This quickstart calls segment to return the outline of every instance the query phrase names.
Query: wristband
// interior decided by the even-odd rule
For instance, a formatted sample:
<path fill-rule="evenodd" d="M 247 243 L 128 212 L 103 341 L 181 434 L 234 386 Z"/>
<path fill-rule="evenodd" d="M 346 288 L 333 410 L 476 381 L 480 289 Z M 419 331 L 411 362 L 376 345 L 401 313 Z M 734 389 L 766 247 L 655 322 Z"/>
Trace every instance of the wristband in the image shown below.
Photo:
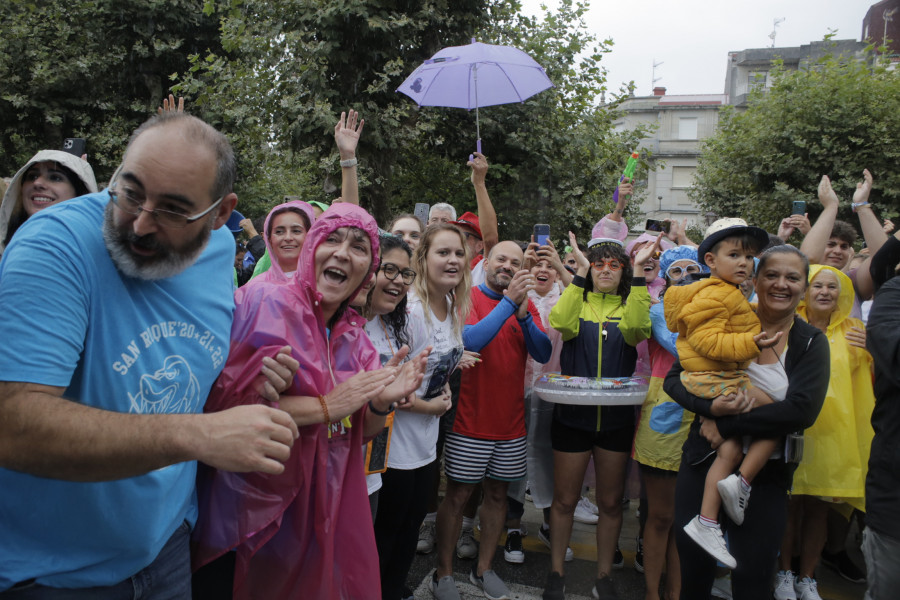
<path fill-rule="evenodd" d="M 393 402 L 390 407 L 387 411 L 381 411 L 376 408 L 371 400 L 368 403 L 369 410 L 375 414 L 379 416 L 386 416 L 393 412 L 395 408 Z"/>
<path fill-rule="evenodd" d="M 340 161 L 340 166 L 343 168 L 348 168 L 356 166 L 358 163 L 358 161 L 356 157 L 349 159 Z"/>
<path fill-rule="evenodd" d="M 864 202 L 855 203 L 851 203 L 852 210 L 855 214 L 856 213 L 858 209 L 864 207 L 872 205 L 867 201 Z"/>
<path fill-rule="evenodd" d="M 325 399 L 323 395 L 318 395 L 318 399 L 320 403 L 323 412 L 324 418 L 324 423 L 326 428 L 330 428 L 330 424 L 331 424 L 329 412 L 327 406 Z"/>

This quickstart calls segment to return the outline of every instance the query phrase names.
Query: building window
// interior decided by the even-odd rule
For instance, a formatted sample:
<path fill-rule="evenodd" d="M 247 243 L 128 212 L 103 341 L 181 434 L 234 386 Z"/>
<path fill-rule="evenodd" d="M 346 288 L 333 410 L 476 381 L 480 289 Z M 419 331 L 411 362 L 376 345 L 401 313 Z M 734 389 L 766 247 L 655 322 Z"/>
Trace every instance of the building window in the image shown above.
<path fill-rule="evenodd" d="M 672 170 L 672 188 L 688 188 L 692 187 L 694 178 L 696 171 L 696 167 L 684 166 L 675 166 Z"/>
<path fill-rule="evenodd" d="M 683 117 L 679 118 L 678 131 L 678 140 L 694 140 L 698 139 L 698 117 Z"/>
<path fill-rule="evenodd" d="M 759 88 L 768 88 L 769 86 L 768 71 L 750 71 L 748 75 L 748 89 L 752 90 Z"/>

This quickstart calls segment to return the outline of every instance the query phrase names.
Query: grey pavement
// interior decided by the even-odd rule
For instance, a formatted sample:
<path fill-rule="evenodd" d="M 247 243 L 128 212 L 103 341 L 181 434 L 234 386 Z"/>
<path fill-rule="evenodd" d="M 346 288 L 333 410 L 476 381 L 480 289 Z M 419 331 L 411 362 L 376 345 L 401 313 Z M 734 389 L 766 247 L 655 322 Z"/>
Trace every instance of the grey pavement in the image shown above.
<path fill-rule="evenodd" d="M 524 522 L 527 533 L 523 540 L 526 556 L 524 564 L 511 564 L 504 561 L 502 547 L 498 547 L 492 567 L 510 588 L 515 600 L 540 599 L 549 568 L 549 551 L 536 536 L 542 521 L 542 513 L 526 500 Z M 576 559 L 566 565 L 566 597 L 571 600 L 590 598 L 596 572 L 596 558 L 595 527 L 575 522 L 571 543 Z M 644 576 L 633 568 L 638 528 L 637 510 L 638 502 L 633 499 L 626 508 L 620 540 L 620 547 L 625 557 L 625 566 L 611 575 L 621 600 L 643 600 L 645 589 Z M 831 570 L 820 565 L 816 573 L 821 597 L 825 600 L 863 600 L 866 584 L 855 584 L 844 580 Z M 430 583 L 436 557 L 433 552 L 427 555 L 418 554 L 411 569 L 408 581 L 416 599 L 432 600 Z M 468 582 L 468 574 L 476 560 L 454 558 L 454 575 L 463 600 L 484 598 L 483 592 Z M 854 548 L 848 548 L 857 563 L 863 565 L 862 557 Z"/>

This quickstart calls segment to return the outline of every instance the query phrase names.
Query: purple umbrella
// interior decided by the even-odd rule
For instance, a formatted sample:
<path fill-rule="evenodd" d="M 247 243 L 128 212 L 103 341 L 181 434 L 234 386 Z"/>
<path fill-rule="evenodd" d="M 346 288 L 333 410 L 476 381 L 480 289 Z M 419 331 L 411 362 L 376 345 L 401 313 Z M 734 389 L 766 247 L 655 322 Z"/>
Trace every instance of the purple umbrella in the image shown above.
<path fill-rule="evenodd" d="M 478 107 L 520 102 L 548 88 L 553 87 L 543 68 L 526 53 L 513 47 L 480 43 L 473 40 L 469 45 L 444 48 L 422 64 L 396 90 L 405 94 L 422 106 L 437 106 L 463 108 L 476 111 L 477 151 L 481 151 L 480 125 Z"/>

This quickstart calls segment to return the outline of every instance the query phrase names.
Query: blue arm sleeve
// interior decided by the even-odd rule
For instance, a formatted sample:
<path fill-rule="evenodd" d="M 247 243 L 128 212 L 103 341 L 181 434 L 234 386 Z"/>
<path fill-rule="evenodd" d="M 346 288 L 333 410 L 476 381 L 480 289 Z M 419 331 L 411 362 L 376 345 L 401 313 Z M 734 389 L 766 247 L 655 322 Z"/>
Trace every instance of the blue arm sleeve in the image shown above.
<path fill-rule="evenodd" d="M 526 318 L 518 321 L 522 328 L 527 349 L 530 355 L 538 362 L 543 364 L 549 361 L 552 351 L 551 343 L 548 336 L 536 324 L 531 314 L 527 314 Z"/>
<path fill-rule="evenodd" d="M 678 359 L 678 355 L 676 347 L 676 341 L 678 334 L 669 330 L 667 326 L 664 314 L 664 304 L 660 302 L 651 306 L 650 311 L 650 317 L 652 329 L 652 337 L 668 352 Z"/>
<path fill-rule="evenodd" d="M 475 324 L 468 324 L 464 327 L 463 336 L 463 342 L 466 350 L 479 352 L 494 338 L 508 318 L 515 313 L 518 307 L 512 300 L 504 296 L 501 300 L 488 315 Z"/>

